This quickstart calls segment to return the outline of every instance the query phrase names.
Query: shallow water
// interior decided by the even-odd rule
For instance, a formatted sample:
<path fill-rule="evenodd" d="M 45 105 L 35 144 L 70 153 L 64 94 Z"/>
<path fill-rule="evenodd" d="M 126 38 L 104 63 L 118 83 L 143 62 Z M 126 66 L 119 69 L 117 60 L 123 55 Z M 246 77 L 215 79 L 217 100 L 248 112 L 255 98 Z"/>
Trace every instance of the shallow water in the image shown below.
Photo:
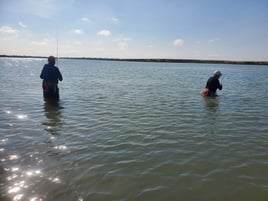
<path fill-rule="evenodd" d="M 129 62 L 73 60 L 59 60 L 59 66 L 64 78 L 60 86 L 61 101 L 57 104 L 44 103 L 42 99 L 41 82 L 39 75 L 46 60 L 30 59 L 0 59 L 1 98 L 0 107 L 0 180 L 1 200 L 39 200 L 90 201 L 99 200 L 108 201 L 131 200 L 135 201 L 190 200 L 223 200 L 264 201 L 268 199 L 268 73 L 268 66 L 221 65 Z M 216 68 L 223 72 L 223 90 L 218 92 L 219 97 L 206 99 L 199 95 L 207 79 Z"/>

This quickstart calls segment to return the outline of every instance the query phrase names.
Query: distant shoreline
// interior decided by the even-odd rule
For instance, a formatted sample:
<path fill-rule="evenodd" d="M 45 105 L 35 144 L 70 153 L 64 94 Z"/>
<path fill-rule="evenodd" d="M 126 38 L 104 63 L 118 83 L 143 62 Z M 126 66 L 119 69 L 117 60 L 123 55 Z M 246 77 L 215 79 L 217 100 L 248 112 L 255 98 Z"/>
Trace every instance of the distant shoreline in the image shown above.
<path fill-rule="evenodd" d="M 60 59 L 69 59 L 88 60 L 99 60 L 118 61 L 138 62 L 157 62 L 176 63 L 196 63 L 215 64 L 234 64 L 253 65 L 268 65 L 268 61 L 242 61 L 222 60 L 209 60 L 189 59 L 157 59 L 153 58 L 145 59 L 130 59 L 110 58 L 103 58 L 83 57 L 60 57 Z M 0 55 L 0 58 L 40 58 L 45 59 L 48 57 L 42 56 L 37 56 L 17 55 Z"/>

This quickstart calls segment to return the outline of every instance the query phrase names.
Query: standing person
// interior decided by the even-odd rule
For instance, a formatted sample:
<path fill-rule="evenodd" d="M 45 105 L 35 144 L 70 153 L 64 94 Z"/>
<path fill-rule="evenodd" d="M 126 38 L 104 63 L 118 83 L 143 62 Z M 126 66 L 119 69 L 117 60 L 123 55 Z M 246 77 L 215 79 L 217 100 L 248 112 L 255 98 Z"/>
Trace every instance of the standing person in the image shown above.
<path fill-rule="evenodd" d="M 40 75 L 40 78 L 43 79 L 42 88 L 43 86 L 43 95 L 44 99 L 59 99 L 59 95 L 58 80 L 62 81 L 63 79 L 61 73 L 57 67 L 55 65 L 55 60 L 56 60 L 54 56 L 49 56 L 48 59 L 48 64 L 45 64 Z"/>
<path fill-rule="evenodd" d="M 206 86 L 204 90 L 202 90 L 201 94 L 204 96 L 217 96 L 216 91 L 218 90 L 216 89 L 222 90 L 222 84 L 220 84 L 219 79 L 222 74 L 220 71 L 216 70 L 213 74 L 214 75 L 210 77 L 207 81 Z"/>

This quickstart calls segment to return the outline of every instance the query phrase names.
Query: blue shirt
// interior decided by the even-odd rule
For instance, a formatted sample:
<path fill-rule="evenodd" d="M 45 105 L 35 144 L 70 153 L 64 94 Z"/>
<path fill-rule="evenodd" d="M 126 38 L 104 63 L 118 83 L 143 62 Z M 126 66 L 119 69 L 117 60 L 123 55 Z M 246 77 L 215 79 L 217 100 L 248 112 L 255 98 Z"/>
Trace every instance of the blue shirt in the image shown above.
<path fill-rule="evenodd" d="M 62 81 L 62 79 L 63 79 L 61 74 L 58 68 L 52 64 L 45 64 L 40 75 L 40 78 L 47 81 L 51 81 L 58 82 L 58 80 Z"/>

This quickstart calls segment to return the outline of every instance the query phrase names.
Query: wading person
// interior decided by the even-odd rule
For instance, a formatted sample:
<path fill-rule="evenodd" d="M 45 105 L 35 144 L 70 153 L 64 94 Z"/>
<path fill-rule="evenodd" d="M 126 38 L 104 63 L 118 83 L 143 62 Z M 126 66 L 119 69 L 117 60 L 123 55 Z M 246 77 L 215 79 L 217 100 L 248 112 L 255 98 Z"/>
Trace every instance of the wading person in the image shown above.
<path fill-rule="evenodd" d="M 55 65 L 55 57 L 53 56 L 49 56 L 48 59 L 48 64 L 45 64 L 40 75 L 40 78 L 43 79 L 42 87 L 43 89 L 43 95 L 44 99 L 59 99 L 59 95 L 58 80 L 62 81 L 63 78 L 62 77 L 61 73 L 57 67 Z"/>
<path fill-rule="evenodd" d="M 202 90 L 201 94 L 204 96 L 217 96 L 216 91 L 218 90 L 216 89 L 222 90 L 222 85 L 219 81 L 219 79 L 222 74 L 220 71 L 216 70 L 213 74 L 214 75 L 210 77 L 207 81 L 206 86 L 204 90 Z"/>

